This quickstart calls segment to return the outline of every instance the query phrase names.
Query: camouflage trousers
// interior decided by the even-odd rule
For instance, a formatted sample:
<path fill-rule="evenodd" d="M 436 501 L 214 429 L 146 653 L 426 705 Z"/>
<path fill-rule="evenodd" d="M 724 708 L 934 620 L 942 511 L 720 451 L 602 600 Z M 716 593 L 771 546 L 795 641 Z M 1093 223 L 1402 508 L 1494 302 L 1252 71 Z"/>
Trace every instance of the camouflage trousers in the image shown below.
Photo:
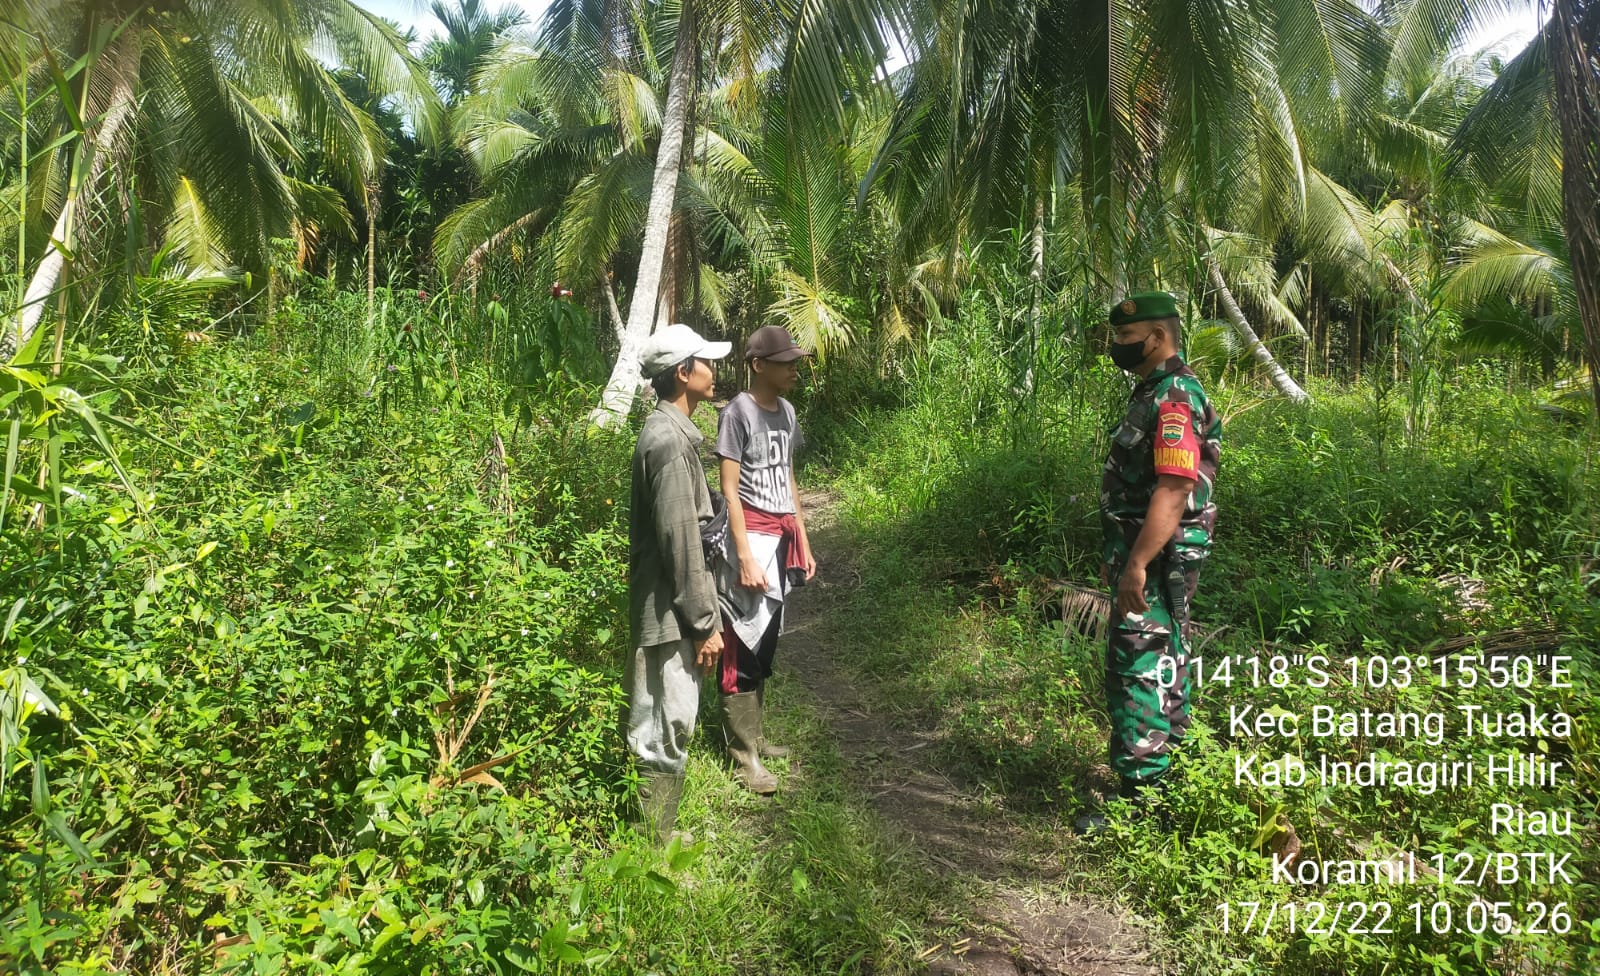
<path fill-rule="evenodd" d="M 1148 783 L 1163 774 L 1170 765 L 1170 754 L 1186 734 L 1190 719 L 1189 625 L 1176 626 L 1174 609 L 1165 588 L 1164 560 L 1158 559 L 1150 564 L 1144 592 L 1147 609 L 1143 614 L 1118 615 L 1114 603 L 1107 647 L 1104 686 L 1110 722 L 1109 761 L 1113 770 L 1126 780 Z M 1199 562 L 1182 564 L 1186 605 L 1191 605 L 1198 584 Z M 1120 575 L 1121 564 L 1113 568 Z"/>

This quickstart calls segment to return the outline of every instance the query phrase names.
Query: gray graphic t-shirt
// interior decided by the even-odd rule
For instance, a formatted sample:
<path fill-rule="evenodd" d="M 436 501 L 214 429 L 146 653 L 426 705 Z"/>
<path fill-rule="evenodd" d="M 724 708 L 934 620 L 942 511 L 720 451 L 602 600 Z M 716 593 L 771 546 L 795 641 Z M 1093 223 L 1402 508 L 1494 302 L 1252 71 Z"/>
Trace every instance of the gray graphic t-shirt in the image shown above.
<path fill-rule="evenodd" d="M 737 395 L 720 413 L 715 450 L 718 456 L 740 463 L 738 494 L 743 503 L 773 514 L 793 514 L 795 507 L 790 477 L 794 452 L 802 442 L 794 409 L 788 401 L 780 397 L 778 410 L 764 410 L 747 391 Z"/>

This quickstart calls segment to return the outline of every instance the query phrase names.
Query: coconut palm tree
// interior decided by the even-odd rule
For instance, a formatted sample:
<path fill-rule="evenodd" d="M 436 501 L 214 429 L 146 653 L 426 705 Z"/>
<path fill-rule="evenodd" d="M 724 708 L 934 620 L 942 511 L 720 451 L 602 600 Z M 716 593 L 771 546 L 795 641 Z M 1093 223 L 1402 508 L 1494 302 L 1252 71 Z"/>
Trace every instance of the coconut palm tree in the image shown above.
<path fill-rule="evenodd" d="M 1600 79 L 1595 68 L 1600 56 L 1600 3 L 1593 0 L 1555 0 L 1552 22 L 1556 103 L 1561 122 L 1565 229 L 1581 317 L 1596 417 L 1600 420 Z"/>
<path fill-rule="evenodd" d="M 480 92 L 463 103 L 461 132 L 485 179 L 486 195 L 462 208 L 441 226 L 438 247 L 443 265 L 470 270 L 494 247 L 553 224 L 560 206 L 562 264 L 590 281 L 623 249 L 637 245 L 638 263 L 625 317 L 617 306 L 619 355 L 593 420 L 604 425 L 626 413 L 638 389 L 638 354 L 657 323 L 673 316 L 682 283 L 711 283 L 691 256 L 693 215 L 679 205 L 700 181 L 699 202 L 722 193 L 705 187 L 734 171 L 707 164 L 734 144 L 724 137 L 704 138 L 705 91 L 721 91 L 724 126 L 760 127 L 757 93 L 779 94 L 799 153 L 801 128 L 813 125 L 838 131 L 846 124 L 846 97 L 884 58 L 883 26 L 899 15 L 886 4 L 857 0 L 812 4 L 731 0 L 691 0 L 659 6 L 616 1 L 605 3 L 558 2 L 549 9 L 536 42 L 509 44 L 486 69 Z M 698 212 L 710 217 L 718 207 L 697 205 Z"/>
<path fill-rule="evenodd" d="M 908 43 L 912 55 L 895 120 L 873 173 L 897 205 L 910 252 L 957 254 L 960 241 L 1025 226 L 1033 281 L 1043 281 L 1048 227 L 1057 225 L 1088 241 L 1087 286 L 1113 297 L 1134 281 L 1182 284 L 1224 316 L 1280 392 L 1299 400 L 1305 393 L 1278 363 L 1249 317 L 1289 333 L 1305 335 L 1286 295 L 1305 293 L 1281 268 L 1286 241 L 1336 242 L 1340 207 L 1353 203 L 1371 226 L 1380 207 L 1361 201 L 1422 183 L 1437 169 L 1450 130 L 1388 105 L 1388 96 L 1430 75 L 1467 33 L 1502 6 L 1489 0 L 1443 4 L 1422 0 L 1368 6 L 1352 0 L 1250 0 L 1244 3 L 1164 2 L 1137 4 L 1028 0 L 1008 5 L 932 4 Z M 1408 291 L 1402 270 L 1366 227 L 1361 248 L 1342 257 L 1377 263 L 1384 287 Z M 1409 108 L 1417 111 L 1438 101 L 1438 94 L 1416 91 Z"/>
<path fill-rule="evenodd" d="M 493 12 L 480 0 L 458 0 L 453 4 L 435 0 L 431 5 L 433 16 L 444 26 L 444 33 L 427 41 L 422 52 L 422 60 L 438 84 L 447 105 L 454 106 L 472 91 L 472 79 L 507 32 L 526 23 L 526 15 L 521 9 L 506 7 Z"/>
<path fill-rule="evenodd" d="M 1549 365 L 1569 356 L 1593 364 L 1596 359 L 1584 332 L 1582 279 L 1573 263 L 1572 224 L 1565 219 L 1571 206 L 1572 187 L 1562 185 L 1570 165 L 1563 158 L 1563 139 L 1568 127 L 1560 115 L 1555 52 L 1561 43 L 1559 22 L 1553 19 L 1513 58 L 1500 68 L 1452 129 L 1448 149 L 1456 184 L 1479 188 L 1454 240 L 1450 276 L 1443 296 L 1467 321 L 1467 347 L 1510 349 L 1535 355 Z"/>
<path fill-rule="evenodd" d="M 693 133 L 679 130 L 690 124 L 691 88 L 703 77 L 696 70 L 696 56 L 744 94 L 736 99 L 753 110 L 763 62 L 776 63 L 777 90 L 783 97 L 786 125 L 799 128 L 815 124 L 834 131 L 842 124 L 844 94 L 883 61 L 887 52 L 881 31 L 904 18 L 899 5 L 868 0 L 836 0 L 820 3 L 765 2 L 761 0 L 680 0 L 680 9 L 642 244 L 639 269 L 618 357 L 601 400 L 590 418 L 598 424 L 609 424 L 625 414 L 639 389 L 638 356 L 649 333 L 673 312 L 671 301 L 658 303 L 661 271 L 666 261 L 684 142 L 694 143 Z M 795 300 L 815 310 L 818 295 Z M 795 150 L 805 152 L 804 140 L 794 141 Z"/>
<path fill-rule="evenodd" d="M 1097 286 L 1115 297 L 1136 279 L 1160 284 L 1170 242 L 1203 258 L 1205 281 L 1248 346 L 1287 395 L 1305 397 L 1246 322 L 1209 241 L 1224 228 L 1270 240 L 1269 230 L 1300 208 L 1305 194 L 1301 125 L 1290 105 L 1292 92 L 1328 115 L 1360 115 L 1350 104 L 1376 85 L 1328 84 L 1320 78 L 1372 60 L 1361 48 L 1377 31 L 1327 26 L 1299 4 L 1090 3 L 1034 1 L 1009 5 L 937 5 L 912 43 L 914 56 L 898 114 L 875 171 L 885 178 L 915 241 L 953 250 L 963 236 L 988 234 L 1017 222 L 1029 229 L 1031 274 L 1037 297 L 1044 274 L 1046 228 L 1053 210 L 1067 201 L 1080 212 L 1068 221 L 1090 235 Z M 1278 44 L 1277 30 L 1287 34 L 1309 31 L 1330 57 L 1314 58 L 1317 44 Z M 1352 4 L 1338 13 L 1370 28 L 1370 19 Z M 1036 296 L 1030 315 L 1036 332 L 1042 308 Z M 1181 212 L 1186 228 L 1167 220 Z"/>
<path fill-rule="evenodd" d="M 74 264 L 84 269 L 110 236 L 132 228 L 157 237 L 170 220 L 181 218 L 211 234 L 214 250 L 242 269 L 262 270 L 271 238 L 287 236 L 298 217 L 329 210 L 329 192 L 289 176 L 301 155 L 289 133 L 303 132 L 315 140 L 329 169 L 350 189 L 369 186 L 385 149 L 372 118 L 349 101 L 320 55 L 335 55 L 381 87 L 405 100 L 421 129 L 435 125 L 434 97 L 423 72 L 392 27 L 349 0 L 179 0 L 154 6 L 135 0 L 24 0 L 19 21 L 7 31 L 36 95 L 54 85 L 65 96 L 47 101 L 49 111 L 35 110 L 32 145 L 52 148 L 31 162 L 29 191 L 46 201 L 35 212 L 52 225 L 33 267 L 14 326 L 0 340 L 0 352 L 26 345 Z M 133 221 L 131 201 L 150 201 Z M 79 65 L 71 79 L 58 66 Z"/>

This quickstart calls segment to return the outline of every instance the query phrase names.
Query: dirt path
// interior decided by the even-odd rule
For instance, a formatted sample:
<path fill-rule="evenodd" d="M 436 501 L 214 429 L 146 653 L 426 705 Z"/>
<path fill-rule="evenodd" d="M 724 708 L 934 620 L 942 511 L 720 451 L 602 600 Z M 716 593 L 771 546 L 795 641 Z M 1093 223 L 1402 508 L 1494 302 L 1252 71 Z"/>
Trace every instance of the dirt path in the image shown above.
<path fill-rule="evenodd" d="M 1148 936 L 1125 915 L 1088 896 L 1063 901 L 1041 888 L 1062 871 L 1059 864 L 1045 862 L 1020 826 L 984 803 L 979 795 L 940 771 L 926 757 L 933 739 L 896 726 L 853 681 L 835 657 L 843 646 L 840 617 L 859 578 L 850 562 L 848 540 L 831 517 L 829 499 L 819 495 L 806 500 L 809 526 L 822 560 L 816 581 L 791 595 L 784 653 L 785 668 L 810 690 L 835 733 L 854 785 L 884 819 L 904 832 L 936 871 L 954 879 L 977 882 L 987 894 L 969 913 L 983 924 L 925 955 L 929 974 L 981 974 L 985 976 L 1152 976 L 1160 971 L 1147 962 Z"/>

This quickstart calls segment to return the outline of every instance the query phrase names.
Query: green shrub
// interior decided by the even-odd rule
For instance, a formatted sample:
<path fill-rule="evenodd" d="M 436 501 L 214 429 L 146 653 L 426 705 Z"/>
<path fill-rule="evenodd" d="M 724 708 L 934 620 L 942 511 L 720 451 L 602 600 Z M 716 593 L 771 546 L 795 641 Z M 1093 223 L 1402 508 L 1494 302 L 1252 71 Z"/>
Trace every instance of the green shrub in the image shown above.
<path fill-rule="evenodd" d="M 627 781 L 613 737 L 620 697 L 611 670 L 623 640 L 625 529 L 617 501 L 626 490 L 628 434 L 589 436 L 571 405 L 557 405 L 525 437 L 512 438 L 484 379 L 469 372 L 394 411 L 348 386 L 345 368 L 227 345 L 192 360 L 181 384 L 189 396 L 129 414 L 138 428 L 124 454 L 152 499 L 144 515 L 111 485 L 86 480 L 55 531 L 36 536 L 7 523 L 1 590 L 15 595 L 7 650 L 60 710 L 29 715 L 6 750 L 0 825 L 4 846 L 5 955 L 30 972 L 242 968 L 258 971 L 476 971 L 458 959 L 511 959 L 519 941 L 568 917 L 553 909 L 576 851 L 593 850 L 615 829 L 616 802 Z"/>

